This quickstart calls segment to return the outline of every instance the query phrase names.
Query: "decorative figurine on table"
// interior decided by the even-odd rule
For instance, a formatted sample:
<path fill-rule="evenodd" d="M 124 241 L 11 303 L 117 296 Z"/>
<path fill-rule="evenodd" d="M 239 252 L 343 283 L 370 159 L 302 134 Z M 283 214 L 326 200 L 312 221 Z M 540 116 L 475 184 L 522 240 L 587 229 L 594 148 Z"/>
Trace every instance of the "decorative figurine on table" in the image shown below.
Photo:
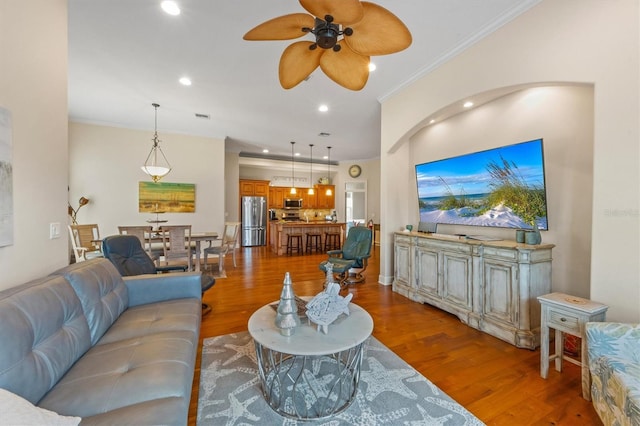
<path fill-rule="evenodd" d="M 298 315 L 298 310 L 289 272 L 286 271 L 279 303 L 277 308 L 277 312 L 275 320 L 275 324 L 283 336 L 290 336 L 295 332 L 295 328 L 300 325 L 300 319 Z"/>
<path fill-rule="evenodd" d="M 343 313 L 349 315 L 350 311 L 348 306 L 351 300 L 353 295 L 349 294 L 345 297 L 339 296 L 340 284 L 333 282 L 332 264 L 327 264 L 327 279 L 324 291 L 317 295 L 306 304 L 307 316 L 309 320 L 317 325 L 318 330 L 322 330 L 323 333 L 327 334 L 329 325 L 337 319 L 339 315 Z"/>

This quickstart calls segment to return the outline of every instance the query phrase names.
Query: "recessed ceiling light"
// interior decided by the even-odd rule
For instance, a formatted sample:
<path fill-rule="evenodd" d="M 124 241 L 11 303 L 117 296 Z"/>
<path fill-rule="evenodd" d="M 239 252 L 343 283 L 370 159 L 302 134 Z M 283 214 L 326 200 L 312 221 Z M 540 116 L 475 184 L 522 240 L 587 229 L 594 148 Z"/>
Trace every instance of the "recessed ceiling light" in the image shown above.
<path fill-rule="evenodd" d="M 473 106 L 474 105 L 473 102 L 469 101 L 468 101 L 463 104 L 464 109 L 465 108 L 469 108 Z"/>
<path fill-rule="evenodd" d="M 298 151 L 297 153 L 296 151 L 295 156 L 300 156 L 301 155 Z"/>
<path fill-rule="evenodd" d="M 330 136 L 330 133 L 326 132 L 321 132 L 317 135 L 321 137 L 326 137 Z"/>
<path fill-rule="evenodd" d="M 269 150 L 267 149 L 263 149 L 262 152 L 265 153 L 269 153 Z"/>
<path fill-rule="evenodd" d="M 161 8 L 168 14 L 175 16 L 179 15 L 181 11 L 178 5 L 175 1 L 170 0 L 166 0 L 161 3 Z"/>
<path fill-rule="evenodd" d="M 192 83 L 192 81 L 187 77 L 183 77 L 179 79 L 179 81 L 182 85 L 186 86 L 190 86 Z"/>
<path fill-rule="evenodd" d="M 369 72 L 371 72 L 375 71 L 377 67 L 376 66 L 373 62 L 370 62 L 368 68 L 369 66 Z"/>
<path fill-rule="evenodd" d="M 430 124 L 431 124 L 435 123 L 435 119 L 431 119 L 429 123 Z"/>
<path fill-rule="evenodd" d="M 323 104 L 319 106 L 318 109 L 321 112 L 327 112 L 329 109 L 327 105 Z"/>

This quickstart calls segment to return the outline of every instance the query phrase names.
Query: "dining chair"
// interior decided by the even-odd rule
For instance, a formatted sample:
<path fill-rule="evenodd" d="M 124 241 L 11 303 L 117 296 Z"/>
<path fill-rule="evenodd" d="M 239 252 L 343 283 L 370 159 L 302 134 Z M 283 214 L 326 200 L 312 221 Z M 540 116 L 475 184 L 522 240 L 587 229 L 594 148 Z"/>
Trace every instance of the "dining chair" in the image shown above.
<path fill-rule="evenodd" d="M 189 271 L 193 270 L 193 259 L 195 251 L 191 243 L 191 225 L 172 225 L 168 226 L 161 226 L 159 230 L 162 237 L 164 262 L 168 265 L 170 261 L 186 259 Z"/>
<path fill-rule="evenodd" d="M 101 243 L 98 225 L 96 224 L 85 224 L 83 225 L 69 225 L 68 228 L 70 234 L 73 251 L 76 262 L 79 262 L 98 257 L 103 257 L 101 249 Z"/>
<path fill-rule="evenodd" d="M 225 224 L 222 239 L 214 241 L 220 241 L 220 245 L 215 246 L 211 245 L 203 250 L 204 252 L 204 267 L 207 269 L 208 255 L 216 255 L 219 257 L 218 264 L 218 268 L 220 275 L 224 270 L 224 261 L 225 257 L 228 252 L 232 252 L 233 265 L 237 268 L 235 252 L 241 222 L 225 222 Z"/>

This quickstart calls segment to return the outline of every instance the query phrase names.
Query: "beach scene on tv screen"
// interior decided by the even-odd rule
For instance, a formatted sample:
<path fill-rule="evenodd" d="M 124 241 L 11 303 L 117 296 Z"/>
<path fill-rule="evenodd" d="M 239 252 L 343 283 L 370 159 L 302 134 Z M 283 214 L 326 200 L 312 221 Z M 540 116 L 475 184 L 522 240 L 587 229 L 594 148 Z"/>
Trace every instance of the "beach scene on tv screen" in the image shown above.
<path fill-rule="evenodd" d="M 421 222 L 530 229 L 535 225 L 539 229 L 548 230 L 547 212 L 542 139 L 530 141 L 446 159 L 416 165 L 416 174 Z"/>

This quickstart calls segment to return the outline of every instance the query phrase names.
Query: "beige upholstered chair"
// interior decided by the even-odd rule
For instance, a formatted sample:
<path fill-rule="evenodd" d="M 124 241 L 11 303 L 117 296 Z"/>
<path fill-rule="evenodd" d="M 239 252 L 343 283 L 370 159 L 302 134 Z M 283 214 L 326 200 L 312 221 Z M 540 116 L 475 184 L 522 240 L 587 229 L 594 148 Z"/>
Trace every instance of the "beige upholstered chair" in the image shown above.
<path fill-rule="evenodd" d="M 98 257 L 103 257 L 101 249 L 101 243 L 98 225 L 96 224 L 88 224 L 84 225 L 68 225 L 73 251 L 76 262 L 79 262 Z"/>
<path fill-rule="evenodd" d="M 171 226 L 162 226 L 159 230 L 162 236 L 164 261 L 167 265 L 173 261 L 185 259 L 188 266 L 188 270 L 193 270 L 193 258 L 195 251 L 191 243 L 191 225 L 175 225 Z"/>
<path fill-rule="evenodd" d="M 204 264 L 206 269 L 209 255 L 218 255 L 219 258 L 218 263 L 219 274 L 224 271 L 224 260 L 225 256 L 228 252 L 232 252 L 233 266 L 237 266 L 236 262 L 235 251 L 241 223 L 239 222 L 225 222 L 224 230 L 222 238 L 220 240 L 220 245 L 208 247 L 204 249 Z"/>

